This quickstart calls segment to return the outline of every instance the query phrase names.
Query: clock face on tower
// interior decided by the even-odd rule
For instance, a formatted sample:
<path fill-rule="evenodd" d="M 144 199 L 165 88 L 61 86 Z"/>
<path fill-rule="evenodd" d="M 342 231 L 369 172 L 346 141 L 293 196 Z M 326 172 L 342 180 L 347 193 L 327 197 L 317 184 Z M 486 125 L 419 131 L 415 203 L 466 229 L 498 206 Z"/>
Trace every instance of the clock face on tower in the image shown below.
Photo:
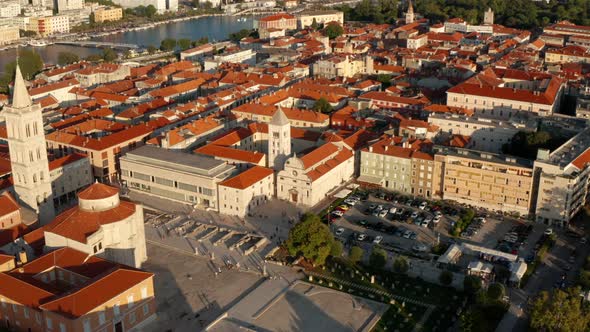
<path fill-rule="evenodd" d="M 292 171 L 293 176 L 297 176 L 298 175 L 297 171 Z"/>

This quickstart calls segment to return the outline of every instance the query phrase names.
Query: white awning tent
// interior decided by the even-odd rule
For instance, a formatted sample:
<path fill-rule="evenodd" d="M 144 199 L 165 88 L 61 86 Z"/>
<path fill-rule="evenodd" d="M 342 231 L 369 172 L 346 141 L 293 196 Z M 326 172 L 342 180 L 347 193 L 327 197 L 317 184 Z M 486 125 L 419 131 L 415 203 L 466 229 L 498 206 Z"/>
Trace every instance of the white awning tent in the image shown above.
<path fill-rule="evenodd" d="M 448 264 L 455 263 L 457 259 L 458 259 L 462 252 L 460 246 L 456 244 L 452 244 L 443 255 L 438 258 L 437 263 L 444 264 Z"/>
<path fill-rule="evenodd" d="M 473 261 L 469 263 L 468 267 L 468 271 L 473 272 L 475 272 L 479 274 L 491 274 L 493 269 L 493 265 L 489 263 L 485 263 L 481 261 Z"/>
<path fill-rule="evenodd" d="M 471 244 L 466 243 L 462 243 L 463 250 L 468 250 L 477 253 L 498 258 L 502 258 L 507 260 L 511 262 L 515 262 L 517 260 L 517 256 L 512 254 L 507 253 L 497 250 L 483 247 Z"/>
<path fill-rule="evenodd" d="M 334 195 L 334 197 L 339 198 L 344 198 L 348 196 L 352 191 L 348 189 L 342 189 Z"/>
<path fill-rule="evenodd" d="M 520 281 L 524 275 L 527 270 L 527 264 L 523 261 L 519 261 L 511 264 L 510 270 L 511 274 L 510 281 L 513 282 L 520 282 Z"/>
<path fill-rule="evenodd" d="M 362 175 L 357 178 L 357 182 L 361 182 L 379 185 L 381 185 L 382 181 L 382 179 L 381 177 L 365 175 Z"/>

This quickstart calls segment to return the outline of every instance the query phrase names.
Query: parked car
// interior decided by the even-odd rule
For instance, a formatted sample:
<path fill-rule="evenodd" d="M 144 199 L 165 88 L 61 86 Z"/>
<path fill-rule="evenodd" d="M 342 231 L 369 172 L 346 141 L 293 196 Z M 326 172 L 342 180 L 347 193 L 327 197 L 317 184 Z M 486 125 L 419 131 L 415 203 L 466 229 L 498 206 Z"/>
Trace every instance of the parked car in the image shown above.
<path fill-rule="evenodd" d="M 388 211 L 386 210 L 381 210 L 379 213 L 379 217 L 383 218 L 387 215 Z"/>
<path fill-rule="evenodd" d="M 428 205 L 427 202 L 423 202 L 419 205 L 419 209 L 424 210 L 427 206 Z"/>
<path fill-rule="evenodd" d="M 409 239 L 411 236 L 413 232 L 409 230 L 406 230 L 403 234 L 402 236 L 405 238 Z"/>
<path fill-rule="evenodd" d="M 432 222 L 432 219 L 430 218 L 425 218 L 422 222 L 421 220 L 420 226 L 425 227 L 425 228 L 429 226 L 430 222 Z"/>
<path fill-rule="evenodd" d="M 377 206 L 377 205 L 373 203 L 369 205 L 369 209 L 374 210 Z"/>
<path fill-rule="evenodd" d="M 548 236 L 553 234 L 553 230 L 552 228 L 548 228 L 544 231 L 544 235 L 547 235 Z"/>
<path fill-rule="evenodd" d="M 344 212 L 340 210 L 335 210 L 332 212 L 332 216 L 337 217 L 342 217 L 344 214 Z"/>
<path fill-rule="evenodd" d="M 410 238 L 412 240 L 416 240 L 418 235 L 416 234 L 418 233 L 412 232 L 411 231 Z"/>
<path fill-rule="evenodd" d="M 340 227 L 336 230 L 335 234 L 338 235 L 338 236 L 343 234 L 344 232 L 344 228 Z"/>
<path fill-rule="evenodd" d="M 416 218 L 419 216 L 419 212 L 418 211 L 414 211 L 411 215 L 411 218 L 415 219 Z"/>
<path fill-rule="evenodd" d="M 380 211 L 384 209 L 383 205 L 377 205 L 375 209 L 376 211 Z"/>
<path fill-rule="evenodd" d="M 435 215 L 434 219 L 433 217 L 433 222 L 434 224 L 438 224 L 439 223 L 441 219 L 441 215 Z"/>
<path fill-rule="evenodd" d="M 392 207 L 389 209 L 389 213 L 391 214 L 395 214 L 397 212 L 397 208 L 396 207 Z"/>
<path fill-rule="evenodd" d="M 380 244 L 383 239 L 383 237 L 379 235 L 378 236 L 377 235 L 373 241 L 374 244 Z"/>
<path fill-rule="evenodd" d="M 426 252 L 428 249 L 429 248 L 425 245 L 421 243 L 417 243 L 412 246 L 412 250 L 416 252 Z"/>
<path fill-rule="evenodd" d="M 344 211 L 346 211 L 350 209 L 350 206 L 346 205 L 343 204 L 343 205 L 338 206 L 337 209 Z"/>
<path fill-rule="evenodd" d="M 396 212 L 396 215 L 400 216 L 404 214 L 404 212 L 405 212 L 403 208 L 399 208 Z"/>
<path fill-rule="evenodd" d="M 363 233 L 362 233 L 358 235 L 357 238 L 358 241 L 364 241 L 367 237 L 367 235 Z"/>

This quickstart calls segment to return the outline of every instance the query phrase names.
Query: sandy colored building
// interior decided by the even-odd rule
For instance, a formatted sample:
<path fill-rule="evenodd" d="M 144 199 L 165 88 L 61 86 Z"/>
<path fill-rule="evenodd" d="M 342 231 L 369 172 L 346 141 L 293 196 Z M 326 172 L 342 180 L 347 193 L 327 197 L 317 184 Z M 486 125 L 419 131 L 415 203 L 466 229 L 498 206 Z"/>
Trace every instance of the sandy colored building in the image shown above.
<path fill-rule="evenodd" d="M 550 49 L 545 52 L 545 62 L 550 63 L 558 63 L 562 64 L 567 63 L 590 63 L 590 50 L 586 47 L 571 45 L 561 48 L 554 48 Z"/>
<path fill-rule="evenodd" d="M 13 43 L 19 40 L 20 39 L 20 35 L 19 28 L 16 26 L 3 26 L 5 27 L 0 27 L 0 45 L 4 45 Z"/>
<path fill-rule="evenodd" d="M 270 200 L 274 195 L 274 170 L 267 168 L 258 166 L 254 166 L 243 172 L 222 182 L 219 183 L 219 202 L 220 200 L 219 212 L 223 214 L 234 215 L 242 218 L 249 214 L 252 209 Z"/>
<path fill-rule="evenodd" d="M 297 17 L 298 27 L 300 29 L 311 26 L 315 20 L 316 23 L 320 25 L 332 22 L 336 22 L 343 26 L 344 22 L 344 13 L 340 11 L 334 10 L 322 10 L 320 11 L 305 11 L 298 13 Z"/>
<path fill-rule="evenodd" d="M 78 193 L 78 205 L 61 213 L 48 225 L 44 227 L 45 247 L 49 249 L 64 247 L 72 248 L 90 255 L 95 255 L 119 263 L 139 268 L 147 259 L 147 254 L 145 241 L 143 207 L 142 205 L 119 199 L 119 189 L 99 183 L 96 183 Z"/>
<path fill-rule="evenodd" d="M 514 212 L 527 216 L 533 208 L 533 201 L 534 183 L 532 162 L 524 159 L 508 156 L 474 151 L 465 149 L 445 147 L 438 148 L 435 155 L 434 190 L 434 195 L 446 200 L 450 200 L 483 208 L 493 211 Z"/>
<path fill-rule="evenodd" d="M 536 221 L 551 225 L 567 226 L 568 222 L 587 204 L 589 199 L 590 171 L 588 164 L 590 160 L 590 129 L 586 129 L 552 152 L 540 149 L 534 165 L 535 173 L 539 175 L 538 191 L 536 203 Z"/>
<path fill-rule="evenodd" d="M 347 55 L 343 56 L 339 55 L 332 55 L 319 60 L 313 63 L 312 68 L 312 72 L 315 77 L 329 78 L 342 77 L 352 77 L 356 75 L 365 75 L 374 73 L 373 62 L 373 57 L 366 55 L 359 55 L 355 56 Z"/>
<path fill-rule="evenodd" d="M 17 332 L 43 332 L 52 331 L 67 332 L 82 331 L 86 332 L 103 331 L 139 331 L 156 318 L 156 307 L 153 282 L 153 274 L 108 261 L 71 248 L 61 248 L 48 253 L 30 262 L 26 262 L 17 268 L 0 274 L 0 319 L 5 327 Z"/>
<path fill-rule="evenodd" d="M 475 76 L 447 90 L 447 106 L 460 107 L 474 110 L 477 114 L 488 117 L 507 119 L 517 112 L 524 111 L 536 113 L 541 116 L 547 116 L 558 112 L 562 95 L 564 91 L 564 82 L 559 78 L 555 76 L 538 80 L 521 79 L 517 82 L 512 82 L 507 79 L 500 78 L 491 69 L 487 69 Z"/>
<path fill-rule="evenodd" d="M 62 15 L 58 16 L 36 17 L 30 17 L 27 30 L 36 32 L 39 35 L 43 37 L 61 33 L 68 33 L 70 30 L 69 17 L 66 15 Z"/>
<path fill-rule="evenodd" d="M 102 7 L 97 9 L 94 12 L 94 20 L 95 22 L 100 23 L 107 21 L 117 21 L 123 18 L 123 13 L 122 8 L 118 7 Z"/>
<path fill-rule="evenodd" d="M 144 146 L 126 154 L 121 159 L 121 177 L 128 189 L 167 199 L 191 204 L 204 209 L 219 210 L 217 184 L 233 175 L 235 171 L 235 166 L 227 165 L 226 162 L 202 155 L 195 155 L 184 152 L 164 149 L 152 146 Z"/>

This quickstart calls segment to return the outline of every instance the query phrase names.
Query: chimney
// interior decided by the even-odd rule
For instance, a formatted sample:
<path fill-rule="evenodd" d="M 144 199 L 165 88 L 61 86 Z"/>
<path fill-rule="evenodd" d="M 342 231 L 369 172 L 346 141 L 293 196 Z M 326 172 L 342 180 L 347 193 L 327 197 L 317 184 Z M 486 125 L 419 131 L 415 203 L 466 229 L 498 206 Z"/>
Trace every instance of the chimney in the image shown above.
<path fill-rule="evenodd" d="M 369 148 L 369 152 L 373 152 L 373 148 L 371 145 Z"/>
<path fill-rule="evenodd" d="M 19 260 L 21 265 L 24 264 L 26 264 L 28 261 L 27 254 L 25 250 L 23 248 L 18 254 Z"/>

